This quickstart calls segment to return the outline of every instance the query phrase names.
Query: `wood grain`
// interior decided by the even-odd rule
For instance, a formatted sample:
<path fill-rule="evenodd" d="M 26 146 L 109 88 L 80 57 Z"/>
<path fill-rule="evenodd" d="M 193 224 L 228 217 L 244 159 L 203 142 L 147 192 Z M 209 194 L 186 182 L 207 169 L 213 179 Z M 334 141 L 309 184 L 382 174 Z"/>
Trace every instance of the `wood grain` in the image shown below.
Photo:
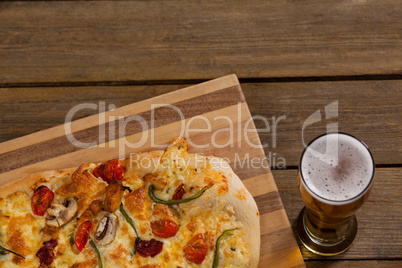
<path fill-rule="evenodd" d="M 180 135 L 186 137 L 192 147 L 191 152 L 222 157 L 228 161 L 236 173 L 251 190 L 255 198 L 261 217 L 261 260 L 258 267 L 266 267 L 272 265 L 276 267 L 304 267 L 304 263 L 285 212 L 271 172 L 268 165 L 253 121 L 236 76 L 228 76 L 129 105 L 117 109 L 74 121 L 72 125 L 73 135 L 83 142 L 93 141 L 93 138 L 98 138 L 99 143 L 84 148 L 64 145 L 68 142 L 63 131 L 65 126 L 59 126 L 0 144 L 0 185 L 16 180 L 27 175 L 49 169 L 58 169 L 77 166 L 86 162 L 102 162 L 110 159 L 127 157 L 134 153 L 164 148 L 171 138 Z M 117 135 L 106 135 L 105 140 L 101 142 L 98 130 L 102 124 L 109 125 L 104 129 L 108 132 L 116 130 L 115 126 L 120 125 L 121 121 L 115 122 L 117 115 L 121 118 L 142 118 L 132 126 L 124 125 L 123 131 L 119 126 Z M 170 105 L 181 112 L 183 117 L 177 117 L 167 105 Z M 205 129 L 205 121 L 209 126 L 208 131 L 201 132 L 193 130 Z M 142 121 L 151 128 L 144 128 L 137 123 Z M 140 142 L 145 135 L 145 142 L 133 147 L 133 143 Z M 163 104 L 163 107 L 154 108 L 153 104 Z M 255 159 L 260 162 L 257 167 L 253 165 Z M 98 121 L 104 116 L 108 121 Z M 275 256 L 287 256 L 282 259 Z"/>
<path fill-rule="evenodd" d="M 325 260 L 325 262 L 338 259 L 350 260 L 361 259 L 375 260 L 394 259 L 399 260 L 402 255 L 402 215 L 401 211 L 402 205 L 402 182 L 400 179 L 402 175 L 402 168 L 377 168 L 372 191 L 367 201 L 356 214 L 358 225 L 358 232 L 355 240 L 349 250 L 343 254 L 332 257 L 321 257 L 311 253 L 299 243 L 304 258 L 308 260 Z M 298 192 L 297 187 L 297 170 L 274 170 L 272 171 L 288 216 L 294 230 L 297 217 L 300 211 L 304 205 Z M 391 263 L 390 261 L 389 265 L 400 264 L 400 262 Z M 371 262 L 373 266 L 377 262 Z"/>
<path fill-rule="evenodd" d="M 303 149 L 303 137 L 306 144 L 315 137 L 326 132 L 329 124 L 337 124 L 328 129 L 342 131 L 353 135 L 359 138 L 367 144 L 373 154 L 376 164 L 400 164 L 402 157 L 402 80 L 392 80 L 388 81 L 349 81 L 327 82 L 270 83 L 254 84 L 242 84 L 247 102 L 253 116 L 261 115 L 268 120 L 269 126 L 261 119 L 254 120 L 258 129 L 269 129 L 269 132 L 259 132 L 262 144 L 266 144 L 265 153 L 272 158 L 271 166 L 279 165 L 281 158 L 285 159 L 287 166 L 297 166 Z M 337 101 L 338 114 L 331 118 L 325 118 L 329 115 L 325 111 L 325 107 Z M 303 124 L 318 110 L 320 109 L 321 121 L 306 126 L 303 132 Z M 277 122 L 275 130 L 273 121 Z"/>
<path fill-rule="evenodd" d="M 369 1 L 288 1 L 239 1 L 219 1 L 81 1 L 72 3 L 67 1 L 41 2 L 0 2 L 0 84 L 25 83 L 111 81 L 131 81 L 185 79 L 207 79 L 236 72 L 241 78 L 273 77 L 338 76 L 377 74 L 402 74 L 402 51 L 401 38 L 402 2 L 397 0 Z"/>
<path fill-rule="evenodd" d="M 309 268 L 314 268 L 329 267 L 327 268 L 341 267 L 346 268 L 350 267 L 354 268 L 356 267 L 373 268 L 379 268 L 377 267 L 386 268 L 398 268 L 402 267 L 402 261 L 400 260 L 391 261 L 383 260 L 371 260 L 367 261 L 306 261 L 306 267 Z"/>
<path fill-rule="evenodd" d="M 307 118 L 316 111 L 320 109 L 325 119 L 324 109 L 326 105 L 338 100 L 338 117 L 316 123 L 307 127 L 304 133 L 306 142 L 326 131 L 326 123 L 338 123 L 339 130 L 353 134 L 363 140 L 371 149 L 377 164 L 398 164 L 402 158 L 402 123 L 400 115 L 402 114 L 402 80 L 392 80 L 390 81 L 358 81 L 324 82 L 266 83 L 242 84 L 243 90 L 253 116 L 262 116 L 268 120 L 268 126 L 261 119 L 255 118 L 255 125 L 262 130 L 259 134 L 262 144 L 266 144 L 265 153 L 271 160 L 271 167 L 280 167 L 281 159 L 285 160 L 286 167 L 297 166 L 299 158 L 303 149 L 302 138 L 302 127 Z M 0 88 L 0 143 L 9 140 L 64 123 L 67 112 L 74 106 L 85 103 L 99 104 L 103 100 L 107 108 L 111 104 L 120 107 L 128 104 L 173 91 L 184 86 L 178 85 L 155 85 L 150 86 L 47 87 L 35 88 Z M 83 109 L 73 117 L 77 119 L 96 114 L 99 110 Z M 98 121 L 93 119 L 85 124 Z M 275 131 L 273 121 L 277 122 Z M 58 135 L 64 135 L 64 130 Z M 196 95 L 196 91 L 191 94 Z M 263 132 L 265 128 L 268 132 Z"/>
<path fill-rule="evenodd" d="M 101 141 L 100 134 L 103 127 L 105 133 L 103 139 L 107 142 L 117 139 L 117 135 L 123 138 L 122 134 L 129 136 L 144 132 L 151 129 L 155 129 L 171 123 L 196 116 L 202 113 L 206 113 L 225 108 L 225 107 L 234 106 L 239 102 L 245 101 L 235 97 L 239 96 L 238 87 L 234 86 L 224 89 L 175 102 L 169 103 L 175 107 L 160 107 L 139 113 L 134 113 L 125 117 L 121 115 L 110 120 L 110 114 L 106 113 L 107 122 L 94 121 L 99 124 L 91 127 L 85 124 L 85 129 L 78 131 L 73 131 L 74 138 L 83 143 L 90 143 L 99 144 Z M 78 151 L 80 148 L 70 142 L 65 133 L 57 137 L 52 138 L 48 137 L 47 141 L 38 142 L 34 144 L 0 154 L 0 162 L 4 164 L 0 168 L 0 174 L 14 169 L 62 155 Z M 134 115 L 142 119 L 140 120 L 127 121 Z M 6 159 L 20 159 L 13 163 Z M 124 125 L 122 130 L 122 121 L 131 122 Z M 145 121 L 146 127 L 140 123 Z M 49 148 L 46 150 L 41 150 L 41 148 Z M 132 109 L 137 108 L 134 105 Z M 123 130 L 125 133 L 119 133 Z"/>

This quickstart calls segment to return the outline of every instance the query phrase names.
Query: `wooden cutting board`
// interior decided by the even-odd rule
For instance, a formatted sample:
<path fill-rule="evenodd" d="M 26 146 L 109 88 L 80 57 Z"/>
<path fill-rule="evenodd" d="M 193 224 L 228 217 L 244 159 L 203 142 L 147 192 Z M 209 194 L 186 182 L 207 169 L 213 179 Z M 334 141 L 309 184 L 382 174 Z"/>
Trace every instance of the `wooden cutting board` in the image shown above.
<path fill-rule="evenodd" d="M 256 200 L 261 216 L 261 254 L 259 267 L 304 267 L 304 263 L 283 206 L 273 177 L 271 173 L 245 99 L 236 76 L 230 75 L 153 98 L 75 121 L 70 124 L 71 131 L 63 125 L 52 128 L 0 144 L 0 185 L 36 172 L 52 169 L 75 167 L 86 162 L 99 162 L 120 157 L 126 157 L 135 152 L 163 149 L 172 137 L 182 135 L 189 140 L 192 152 L 226 158 Z M 103 102 L 99 102 L 86 107 L 74 107 L 78 109 L 102 109 Z M 81 143 L 79 148 L 71 142 L 72 138 Z M 71 134 L 67 139 L 66 132 Z"/>

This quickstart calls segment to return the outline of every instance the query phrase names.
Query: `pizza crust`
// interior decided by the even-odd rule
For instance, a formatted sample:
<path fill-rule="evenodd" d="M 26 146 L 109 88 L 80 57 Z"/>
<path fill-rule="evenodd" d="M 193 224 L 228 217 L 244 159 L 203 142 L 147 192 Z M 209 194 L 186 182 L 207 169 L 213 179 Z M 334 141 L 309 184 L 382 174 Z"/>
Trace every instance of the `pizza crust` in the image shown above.
<path fill-rule="evenodd" d="M 72 174 L 77 168 L 68 168 L 70 169 L 56 170 L 51 170 L 32 174 L 21 179 L 18 179 L 11 181 L 8 183 L 0 186 L 0 197 L 4 198 L 9 194 L 14 192 L 19 191 L 25 192 L 31 195 L 36 188 L 38 188 L 34 186 L 40 186 L 42 185 L 49 186 L 53 183 L 60 183 L 60 179 L 64 177 Z"/>
<path fill-rule="evenodd" d="M 260 253 L 260 219 L 257 204 L 240 179 L 233 171 L 229 164 L 222 159 L 215 157 L 210 157 L 217 161 L 210 161 L 213 163 L 220 163 L 222 164 L 212 166 L 215 169 L 224 172 L 225 176 L 229 179 L 229 192 L 223 198 L 227 204 L 235 208 L 235 218 L 243 224 L 243 229 L 246 235 L 245 241 L 249 245 L 250 253 L 250 267 L 257 267 L 258 265 Z"/>

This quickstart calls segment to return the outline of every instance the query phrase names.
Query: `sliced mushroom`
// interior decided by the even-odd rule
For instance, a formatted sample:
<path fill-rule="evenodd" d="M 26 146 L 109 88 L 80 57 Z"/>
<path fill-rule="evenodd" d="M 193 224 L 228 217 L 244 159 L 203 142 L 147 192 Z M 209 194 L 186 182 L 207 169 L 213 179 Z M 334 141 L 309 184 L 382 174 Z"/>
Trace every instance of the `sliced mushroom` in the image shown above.
<path fill-rule="evenodd" d="M 103 217 L 99 222 L 96 228 L 95 235 L 95 240 L 98 244 L 102 246 L 110 244 L 114 239 L 116 234 L 116 231 L 118 223 L 118 217 L 113 213 L 108 213 L 103 216 Z"/>
<path fill-rule="evenodd" d="M 64 204 L 56 203 L 58 202 L 53 202 L 46 212 L 46 221 L 47 225 L 54 227 L 60 227 L 62 226 L 71 220 L 76 214 L 78 209 L 77 202 L 74 197 L 70 197 L 66 199 L 65 198 Z"/>

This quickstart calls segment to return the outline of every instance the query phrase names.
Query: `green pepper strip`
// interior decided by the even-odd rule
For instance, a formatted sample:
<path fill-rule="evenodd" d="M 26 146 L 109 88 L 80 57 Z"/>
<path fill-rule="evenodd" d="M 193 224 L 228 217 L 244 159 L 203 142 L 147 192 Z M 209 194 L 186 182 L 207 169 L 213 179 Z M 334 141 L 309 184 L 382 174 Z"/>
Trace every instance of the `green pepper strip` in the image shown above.
<path fill-rule="evenodd" d="M 72 246 L 75 244 L 75 233 L 74 232 L 72 233 L 68 236 L 68 239 L 71 247 Z"/>
<path fill-rule="evenodd" d="M 220 258 L 219 253 L 219 249 L 221 240 L 226 236 L 231 235 L 233 235 L 233 233 L 235 229 L 227 229 L 229 230 L 225 230 L 218 238 L 216 242 L 214 254 L 213 266 L 211 267 L 216 268 L 218 267 Z"/>
<path fill-rule="evenodd" d="M 121 204 L 120 208 L 120 212 L 122 213 L 126 220 L 133 229 L 134 229 L 136 236 L 137 237 L 139 238 L 138 232 L 131 218 L 126 211 L 123 206 L 123 204 Z"/>
<path fill-rule="evenodd" d="M 11 253 L 16 255 L 24 259 L 26 258 L 21 255 L 8 249 L 3 247 L 3 246 L 0 245 L 0 254 L 3 255 L 8 254 L 6 253 Z"/>
<path fill-rule="evenodd" d="M 133 222 L 133 221 L 126 211 L 123 206 L 123 204 L 121 204 L 120 207 L 120 212 L 121 212 L 128 223 L 133 229 L 136 235 L 136 242 L 138 238 L 140 240 L 138 232 Z M 134 249 L 133 256 L 136 255 L 136 244 L 134 244 Z"/>
<path fill-rule="evenodd" d="M 189 197 L 184 199 L 178 200 L 167 200 L 169 201 L 162 200 L 156 197 L 154 193 L 154 186 L 152 185 L 150 185 L 148 191 L 149 197 L 151 198 L 153 202 L 158 203 L 169 205 L 174 205 L 191 201 L 198 198 L 207 190 L 213 186 L 213 185 L 206 186 L 201 190 L 192 196 Z"/>
<path fill-rule="evenodd" d="M 103 268 L 103 265 L 100 252 L 95 243 L 92 239 L 91 237 L 89 243 L 91 245 L 95 252 L 97 256 L 98 260 L 98 266 L 99 268 Z"/>

